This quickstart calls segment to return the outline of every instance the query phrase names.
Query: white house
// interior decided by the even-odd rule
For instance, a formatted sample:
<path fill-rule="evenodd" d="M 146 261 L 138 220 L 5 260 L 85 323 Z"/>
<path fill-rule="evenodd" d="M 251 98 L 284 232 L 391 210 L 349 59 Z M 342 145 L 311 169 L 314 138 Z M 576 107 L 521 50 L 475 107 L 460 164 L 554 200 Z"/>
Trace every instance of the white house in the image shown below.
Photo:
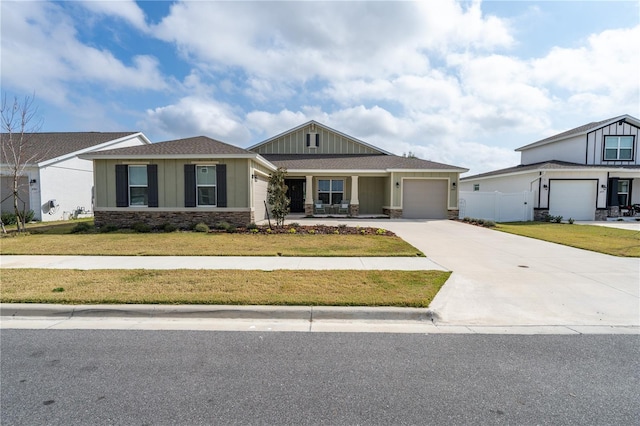
<path fill-rule="evenodd" d="M 27 210 L 34 210 L 35 219 L 45 221 L 60 220 L 71 215 L 78 210 L 88 212 L 93 211 L 93 161 L 79 159 L 78 155 L 101 150 L 146 145 L 151 143 L 142 132 L 70 132 L 67 133 L 38 133 L 26 134 L 22 154 L 24 159 L 29 159 L 19 180 L 20 208 L 25 206 Z M 0 170 L 1 180 L 0 187 L 1 211 L 13 212 L 13 207 L 11 167 L 1 152 L 0 157 Z M 8 134 L 4 133 L 1 136 L 3 145 L 8 144 Z"/>
<path fill-rule="evenodd" d="M 533 191 L 534 218 L 539 221 L 545 214 L 578 220 L 605 220 L 609 217 L 634 214 L 633 204 L 640 204 L 640 150 L 638 146 L 638 138 L 640 134 L 640 120 L 627 114 L 597 122 L 593 122 L 515 149 L 521 153 L 521 164 L 517 166 L 462 178 L 460 184 L 461 191 L 516 193 L 526 191 Z"/>

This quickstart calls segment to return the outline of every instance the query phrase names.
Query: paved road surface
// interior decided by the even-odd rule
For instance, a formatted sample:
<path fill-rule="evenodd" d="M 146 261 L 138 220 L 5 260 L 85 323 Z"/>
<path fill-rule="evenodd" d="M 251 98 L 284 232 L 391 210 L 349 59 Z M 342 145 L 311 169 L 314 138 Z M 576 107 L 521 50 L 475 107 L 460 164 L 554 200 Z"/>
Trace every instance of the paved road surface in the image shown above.
<path fill-rule="evenodd" d="M 332 425 L 353 424 L 600 424 L 633 425 L 640 421 L 640 342 L 638 336 L 563 336 L 441 335 L 263 333 L 259 332 L 1 330 L 1 425 L 87 425 L 126 424 L 189 425 L 222 424 Z"/>

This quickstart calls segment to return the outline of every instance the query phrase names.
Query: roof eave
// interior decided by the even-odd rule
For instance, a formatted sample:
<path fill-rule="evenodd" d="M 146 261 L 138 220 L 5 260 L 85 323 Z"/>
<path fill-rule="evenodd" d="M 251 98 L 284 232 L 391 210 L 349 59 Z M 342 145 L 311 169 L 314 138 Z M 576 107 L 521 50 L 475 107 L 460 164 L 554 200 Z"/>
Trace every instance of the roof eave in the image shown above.
<path fill-rule="evenodd" d="M 245 154 L 144 154 L 129 155 L 119 154 L 109 154 L 101 155 L 97 153 L 88 153 L 80 156 L 80 158 L 91 160 L 109 159 L 112 160 L 128 160 L 161 159 L 243 159 L 257 159 L 260 155 L 255 153 Z M 260 157 L 265 162 L 269 164 L 264 158 Z"/>

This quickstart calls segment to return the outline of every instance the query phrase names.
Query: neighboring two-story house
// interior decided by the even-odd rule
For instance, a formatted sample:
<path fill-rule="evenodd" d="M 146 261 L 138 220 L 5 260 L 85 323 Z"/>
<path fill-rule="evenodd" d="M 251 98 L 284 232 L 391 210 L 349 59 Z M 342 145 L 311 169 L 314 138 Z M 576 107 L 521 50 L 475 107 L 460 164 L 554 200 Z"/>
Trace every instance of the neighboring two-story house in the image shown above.
<path fill-rule="evenodd" d="M 632 213 L 628 206 L 640 203 L 640 150 L 638 146 L 640 131 L 640 121 L 635 117 L 625 115 L 587 124 L 515 149 L 521 153 L 521 164 L 513 167 L 462 178 L 460 185 L 463 191 L 501 192 L 508 193 L 527 191 L 534 191 L 534 218 L 539 221 L 545 214 L 578 220 L 600 220 Z"/>
<path fill-rule="evenodd" d="M 287 183 L 292 212 L 306 215 L 385 216 L 392 218 L 449 218 L 458 216 L 458 177 L 468 169 L 419 159 L 397 156 L 314 121 L 310 121 L 249 148 L 245 149 L 202 136 L 127 148 L 88 153 L 82 157 L 94 161 L 95 199 L 95 225 L 111 224 L 128 227 L 136 222 L 145 222 L 153 226 L 171 223 L 184 227 L 200 222 L 212 224 L 223 220 L 241 226 L 266 219 L 267 179 L 279 166 L 287 169 Z"/>

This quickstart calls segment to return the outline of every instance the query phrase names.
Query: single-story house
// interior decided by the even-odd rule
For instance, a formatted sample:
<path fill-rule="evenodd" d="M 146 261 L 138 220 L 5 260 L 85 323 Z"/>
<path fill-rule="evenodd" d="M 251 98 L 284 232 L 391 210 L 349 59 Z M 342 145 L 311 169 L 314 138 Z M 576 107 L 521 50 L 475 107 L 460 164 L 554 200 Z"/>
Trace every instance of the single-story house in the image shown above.
<path fill-rule="evenodd" d="M 291 212 L 310 216 L 319 214 L 370 215 L 384 215 L 394 218 L 452 218 L 458 215 L 457 187 L 460 175 L 468 169 L 418 159 L 397 156 L 314 121 L 311 121 L 245 149 L 202 136 L 156 143 L 149 145 L 89 153 L 83 157 L 94 161 L 95 215 L 96 225 L 110 224 L 129 226 L 136 222 L 145 222 L 154 226 L 170 223 L 185 227 L 201 221 L 210 224 L 221 221 L 242 225 L 265 219 L 268 178 L 279 166 L 287 169 L 288 194 L 291 200 Z"/>
<path fill-rule="evenodd" d="M 23 168 L 18 179 L 19 209 L 34 210 L 34 218 L 43 221 L 60 220 L 79 211 L 90 213 L 93 209 L 93 163 L 78 156 L 92 151 L 150 144 L 151 143 L 141 132 L 58 132 L 54 133 L 24 133 L 21 153 Z M 1 134 L 3 148 L 0 152 L 0 178 L 1 212 L 13 212 L 12 165 L 4 156 L 12 156 L 8 133 Z"/>
<path fill-rule="evenodd" d="M 541 220 L 545 215 L 563 216 L 564 220 L 571 218 L 578 220 L 600 220 L 633 213 L 632 205 L 640 203 L 640 150 L 637 145 L 640 132 L 640 120 L 628 114 L 587 124 L 515 149 L 521 153 L 521 165 L 462 178 L 460 185 L 462 191 L 469 191 L 515 193 L 521 191 L 534 191 L 534 220 Z"/>

